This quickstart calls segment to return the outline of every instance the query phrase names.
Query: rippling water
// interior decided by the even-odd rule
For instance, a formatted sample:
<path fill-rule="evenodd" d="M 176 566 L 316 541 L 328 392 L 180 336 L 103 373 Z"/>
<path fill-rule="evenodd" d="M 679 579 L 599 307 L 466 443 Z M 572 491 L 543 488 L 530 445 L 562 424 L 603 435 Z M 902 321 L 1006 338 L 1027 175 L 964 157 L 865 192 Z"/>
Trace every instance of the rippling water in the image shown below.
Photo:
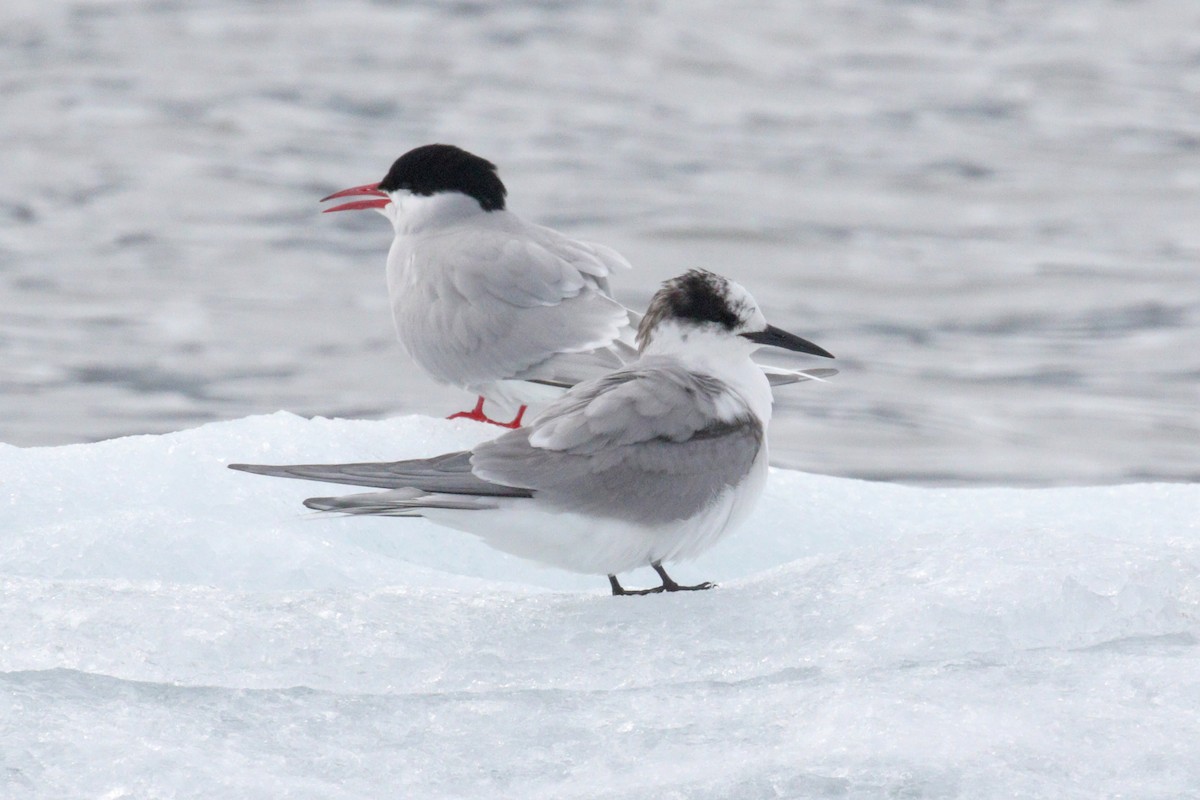
<path fill-rule="evenodd" d="M 57 444 L 178 428 L 282 408 L 299 413 L 367 417 L 454 410 L 465 399 L 416 375 L 393 340 L 382 272 L 391 229 L 376 214 L 319 216 L 317 198 L 337 188 L 378 179 L 401 151 L 432 140 L 458 143 L 499 163 L 516 213 L 619 248 L 638 268 L 618 286 L 618 298 L 640 307 L 659 281 L 692 265 L 713 268 L 746 283 L 773 319 L 838 353 L 842 374 L 825 386 L 802 385 L 782 396 L 771 438 L 775 462 L 826 473 L 925 482 L 1072 483 L 1200 478 L 1200 6 L 1189 0 L 946 3 L 887 0 L 736 4 L 682 0 L 612 6 L 585 2 L 461 3 L 9 2 L 0 11 L 0 153 L 0 441 L 23 445 Z"/>

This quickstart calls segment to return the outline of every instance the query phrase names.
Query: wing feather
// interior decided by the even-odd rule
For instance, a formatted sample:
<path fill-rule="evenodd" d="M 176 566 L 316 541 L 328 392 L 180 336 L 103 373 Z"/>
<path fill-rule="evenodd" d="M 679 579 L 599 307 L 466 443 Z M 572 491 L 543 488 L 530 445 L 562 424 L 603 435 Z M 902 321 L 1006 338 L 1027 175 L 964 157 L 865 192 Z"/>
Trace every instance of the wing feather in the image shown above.
<path fill-rule="evenodd" d="M 665 358 L 648 358 L 631 367 L 580 385 L 547 408 L 531 427 L 513 431 L 468 451 L 450 453 L 434 458 L 393 462 L 320 465 L 229 465 L 232 469 L 267 475 L 380 488 L 390 491 L 342 498 L 314 498 L 309 507 L 347 513 L 410 516 L 425 508 L 476 510 L 497 507 L 497 502 L 532 499 L 544 509 L 591 515 L 652 525 L 690 519 L 711 505 L 744 480 L 764 452 L 764 431 L 761 422 L 744 406 L 733 416 L 718 414 L 718 406 L 729 408 L 729 390 L 714 378 L 693 373 Z"/>
<path fill-rule="evenodd" d="M 528 497 L 532 494 L 527 490 L 491 483 L 473 474 L 470 462 L 471 451 L 462 451 L 442 455 L 434 458 L 389 462 L 312 465 L 267 465 L 229 464 L 230 469 L 264 475 L 387 489 L 416 489 L 426 493 L 503 497 Z"/>
<path fill-rule="evenodd" d="M 717 398 L 727 390 L 719 381 L 649 358 L 636 368 L 628 368 L 580 386 L 548 408 L 532 425 L 476 447 L 472 459 L 473 472 L 487 481 L 530 490 L 539 503 L 551 508 L 650 523 L 677 520 L 691 517 L 746 477 L 763 448 L 763 426 L 747 408 L 729 420 L 717 414 Z"/>
<path fill-rule="evenodd" d="M 617 263 L 610 255 L 546 229 L 521 224 L 520 228 L 453 229 L 444 234 L 408 242 L 398 240 L 389 263 L 397 273 L 392 290 L 393 311 L 400 339 L 415 360 L 434 377 L 447 383 L 475 389 L 528 372 L 559 353 L 583 353 L 606 348 L 628 331 L 628 311 L 609 296 L 606 279 Z M 559 378 L 551 367 L 546 369 L 549 378 Z"/>

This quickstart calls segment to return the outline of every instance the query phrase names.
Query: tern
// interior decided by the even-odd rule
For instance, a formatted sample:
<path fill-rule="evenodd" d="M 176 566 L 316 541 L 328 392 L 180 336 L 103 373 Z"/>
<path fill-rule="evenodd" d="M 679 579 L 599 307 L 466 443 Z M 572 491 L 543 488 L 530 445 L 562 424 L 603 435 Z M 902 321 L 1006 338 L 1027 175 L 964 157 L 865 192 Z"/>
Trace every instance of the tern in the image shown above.
<path fill-rule="evenodd" d="M 631 265 L 612 248 L 573 239 L 552 229 L 525 221 L 505 208 L 507 191 L 492 162 L 450 144 L 429 144 L 400 155 L 381 181 L 335 192 L 322 201 L 357 196 L 364 198 L 327 208 L 325 213 L 374 208 L 390 220 L 396 233 L 387 258 L 387 283 L 398 340 L 416 363 L 436 381 L 468 390 L 480 397 L 474 410 L 454 415 L 514 428 L 519 426 L 527 403 L 548 401 L 562 392 L 555 390 L 622 365 L 619 342 L 630 326 L 629 311 L 611 297 L 609 277 Z M 484 398 L 506 405 L 520 405 L 516 418 L 504 424 L 484 414 Z"/>
<path fill-rule="evenodd" d="M 679 585 L 664 571 L 663 562 L 691 559 L 715 544 L 744 520 L 762 494 L 768 471 L 767 431 L 773 399 L 767 377 L 750 356 L 764 344 L 830 358 L 831 354 L 811 342 L 768 324 L 757 303 L 741 285 L 710 272 L 695 269 L 664 283 L 638 325 L 636 360 L 599 378 L 574 385 L 529 423 L 469 450 L 399 462 L 281 466 L 232 464 L 229 468 L 258 474 L 378 488 L 386 491 L 308 499 L 304 505 L 320 511 L 403 517 L 424 517 L 437 524 L 475 534 L 495 549 L 575 572 L 607 575 L 614 596 L 708 589 L 714 584 Z M 658 571 L 662 586 L 632 591 L 621 586 L 616 574 L 647 565 Z"/>
<path fill-rule="evenodd" d="M 607 246 L 573 239 L 552 229 L 524 221 L 506 208 L 506 189 L 492 162 L 450 144 L 429 144 L 400 155 L 381 181 L 344 189 L 321 200 L 360 198 L 325 209 L 325 213 L 373 208 L 391 221 L 395 235 L 387 260 L 387 281 L 397 338 L 414 361 L 435 380 L 479 395 L 473 410 L 452 415 L 512 428 L 519 427 L 529 404 L 544 405 L 578 382 L 600 376 L 635 359 L 634 332 L 640 317 L 611 297 L 610 276 L 631 268 L 625 258 Z M 792 370 L 763 366 L 773 386 L 830 376 L 835 370 Z M 517 409 L 515 418 L 505 423 L 490 418 L 484 411 L 485 400 Z"/>

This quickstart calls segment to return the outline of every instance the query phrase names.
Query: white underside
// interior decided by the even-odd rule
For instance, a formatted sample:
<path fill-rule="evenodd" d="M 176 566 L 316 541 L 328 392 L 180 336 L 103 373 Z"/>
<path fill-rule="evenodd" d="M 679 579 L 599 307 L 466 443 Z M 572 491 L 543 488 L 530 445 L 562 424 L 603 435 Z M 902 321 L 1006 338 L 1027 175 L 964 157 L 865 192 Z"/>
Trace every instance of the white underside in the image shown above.
<path fill-rule="evenodd" d="M 575 572 L 590 574 L 614 574 L 657 563 L 692 559 L 710 548 L 744 521 L 761 495 L 766 482 L 768 463 L 765 444 L 744 481 L 735 488 L 724 493 L 696 516 L 662 525 L 646 526 L 615 519 L 602 519 L 569 512 L 548 510 L 535 499 L 507 499 L 499 501 L 500 508 L 472 511 L 428 508 L 422 509 L 422 515 L 438 524 L 472 533 L 496 549 L 524 558 Z"/>

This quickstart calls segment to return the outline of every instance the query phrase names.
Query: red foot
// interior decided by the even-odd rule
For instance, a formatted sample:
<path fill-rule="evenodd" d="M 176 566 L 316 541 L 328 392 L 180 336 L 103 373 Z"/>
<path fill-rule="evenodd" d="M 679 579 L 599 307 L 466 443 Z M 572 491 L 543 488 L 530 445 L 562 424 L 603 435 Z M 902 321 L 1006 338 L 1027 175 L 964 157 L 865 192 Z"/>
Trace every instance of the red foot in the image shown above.
<path fill-rule="evenodd" d="M 491 422 L 483 412 L 484 398 L 479 396 L 475 408 L 471 411 L 457 412 L 446 418 L 450 420 L 463 418 L 481 422 Z"/>
<path fill-rule="evenodd" d="M 490 420 L 487 421 L 505 428 L 516 429 L 520 427 L 522 423 L 523 417 L 526 411 L 527 406 L 521 405 L 514 419 L 507 423 L 501 423 Z"/>
<path fill-rule="evenodd" d="M 520 406 L 519 410 L 515 418 L 510 422 L 500 422 L 487 417 L 483 410 L 484 402 L 484 397 L 479 396 L 477 403 L 473 410 L 469 411 L 459 412 L 451 415 L 446 419 L 457 419 L 462 418 L 495 425 L 503 428 L 515 429 L 520 427 L 526 409 L 525 405 Z"/>

